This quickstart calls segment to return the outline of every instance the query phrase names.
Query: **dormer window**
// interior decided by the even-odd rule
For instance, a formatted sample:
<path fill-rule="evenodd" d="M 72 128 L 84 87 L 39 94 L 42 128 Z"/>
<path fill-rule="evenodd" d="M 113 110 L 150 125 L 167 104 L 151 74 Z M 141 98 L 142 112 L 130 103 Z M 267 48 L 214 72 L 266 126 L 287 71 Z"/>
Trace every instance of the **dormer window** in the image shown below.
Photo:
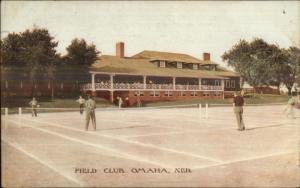
<path fill-rule="evenodd" d="M 193 64 L 193 68 L 194 70 L 198 70 L 198 65 L 197 64 Z"/>
<path fill-rule="evenodd" d="M 216 71 L 216 65 L 212 65 L 214 66 L 211 66 L 211 70 L 214 71 Z"/>
<path fill-rule="evenodd" d="M 177 62 L 177 68 L 182 69 L 182 62 Z"/>
<path fill-rule="evenodd" d="M 164 61 L 160 61 L 159 64 L 160 67 L 165 68 L 166 66 L 166 62 Z"/>

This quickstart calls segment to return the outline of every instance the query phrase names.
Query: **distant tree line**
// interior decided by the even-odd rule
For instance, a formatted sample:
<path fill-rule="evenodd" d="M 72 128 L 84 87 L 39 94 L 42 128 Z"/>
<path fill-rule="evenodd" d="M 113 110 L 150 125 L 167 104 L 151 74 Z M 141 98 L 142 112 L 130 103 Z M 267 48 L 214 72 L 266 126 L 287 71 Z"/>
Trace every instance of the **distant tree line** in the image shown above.
<path fill-rule="evenodd" d="M 50 34 L 47 29 L 39 28 L 33 28 L 33 29 L 18 33 L 9 33 L 8 36 L 1 40 L 1 71 L 6 71 L 17 72 L 21 71 L 28 74 L 32 89 L 32 95 L 34 92 L 34 85 L 41 75 L 52 81 L 57 80 L 60 74 L 67 74 L 71 80 L 78 79 L 78 75 L 84 76 L 88 76 L 88 67 L 96 61 L 99 53 L 94 44 L 89 44 L 83 39 L 77 39 L 72 40 L 71 44 L 66 48 L 67 54 L 63 56 L 59 54 L 56 50 L 58 43 Z M 52 96 L 54 95 L 53 86 L 52 88 Z"/>
<path fill-rule="evenodd" d="M 269 44 L 262 39 L 257 38 L 250 42 L 243 40 L 241 40 L 236 44 L 229 50 L 222 55 L 222 59 L 227 62 L 228 65 L 232 67 L 241 75 L 242 79 L 254 87 L 259 86 L 275 86 L 279 89 L 280 85 L 282 84 L 286 86 L 288 90 L 289 95 L 291 95 L 291 91 L 293 87 L 297 85 L 300 86 L 300 49 L 296 47 L 290 47 L 287 49 L 281 48 L 277 45 L 273 44 Z"/>

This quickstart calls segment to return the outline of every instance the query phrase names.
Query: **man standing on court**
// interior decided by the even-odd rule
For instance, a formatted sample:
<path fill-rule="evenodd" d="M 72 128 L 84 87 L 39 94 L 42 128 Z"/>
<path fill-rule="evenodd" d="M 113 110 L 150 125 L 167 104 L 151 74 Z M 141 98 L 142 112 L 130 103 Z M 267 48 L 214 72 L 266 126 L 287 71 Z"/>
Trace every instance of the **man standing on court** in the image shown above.
<path fill-rule="evenodd" d="M 32 108 L 32 118 L 33 116 L 37 117 L 37 109 L 36 108 L 38 107 L 38 103 L 36 99 L 35 98 L 34 96 L 33 99 L 29 102 L 29 106 L 30 104 Z"/>
<path fill-rule="evenodd" d="M 79 96 L 79 99 L 77 100 L 78 104 L 79 102 L 80 114 L 83 114 L 84 105 L 85 101 L 86 100 L 81 97 L 83 96 Z"/>
<path fill-rule="evenodd" d="M 295 118 L 294 113 L 294 108 L 296 104 L 296 97 L 294 96 L 290 96 L 290 97 L 287 104 L 286 109 L 285 107 L 284 112 L 286 112 L 286 117 L 288 117 Z"/>
<path fill-rule="evenodd" d="M 122 108 L 123 101 L 121 97 L 119 96 L 117 97 L 119 109 Z"/>
<path fill-rule="evenodd" d="M 243 110 L 244 100 L 240 93 L 239 92 L 235 92 L 234 94 L 233 105 L 234 109 L 234 113 L 235 113 L 238 125 L 238 130 L 241 131 L 245 130 L 245 126 L 243 120 Z"/>
<path fill-rule="evenodd" d="M 90 95 L 86 96 L 88 97 L 87 101 L 85 102 L 86 116 L 86 124 L 85 129 L 87 132 L 89 125 L 90 119 L 91 119 L 94 131 L 96 131 L 96 122 L 95 115 L 96 103 Z"/>

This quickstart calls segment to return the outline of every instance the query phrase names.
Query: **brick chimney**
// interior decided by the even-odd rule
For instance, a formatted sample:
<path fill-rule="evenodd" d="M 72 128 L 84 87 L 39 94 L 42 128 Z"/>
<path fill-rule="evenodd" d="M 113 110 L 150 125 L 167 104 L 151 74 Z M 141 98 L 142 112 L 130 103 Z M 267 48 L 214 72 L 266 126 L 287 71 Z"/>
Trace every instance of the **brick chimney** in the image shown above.
<path fill-rule="evenodd" d="M 210 53 L 205 53 L 207 52 L 203 53 L 203 60 L 206 61 L 210 61 Z"/>
<path fill-rule="evenodd" d="M 116 56 L 122 58 L 124 57 L 124 42 L 120 42 L 116 43 Z"/>

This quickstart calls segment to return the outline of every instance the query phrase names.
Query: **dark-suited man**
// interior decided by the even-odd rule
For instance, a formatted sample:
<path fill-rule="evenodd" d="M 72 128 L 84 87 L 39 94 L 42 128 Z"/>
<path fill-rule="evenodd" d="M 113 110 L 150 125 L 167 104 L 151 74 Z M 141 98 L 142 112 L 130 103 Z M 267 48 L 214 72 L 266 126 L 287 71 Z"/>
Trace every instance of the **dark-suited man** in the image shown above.
<path fill-rule="evenodd" d="M 241 96 L 240 92 L 235 92 L 234 95 L 233 102 L 234 112 L 236 116 L 238 126 L 238 130 L 241 131 L 245 130 L 245 126 L 243 120 L 243 109 L 244 101 L 243 96 Z"/>

